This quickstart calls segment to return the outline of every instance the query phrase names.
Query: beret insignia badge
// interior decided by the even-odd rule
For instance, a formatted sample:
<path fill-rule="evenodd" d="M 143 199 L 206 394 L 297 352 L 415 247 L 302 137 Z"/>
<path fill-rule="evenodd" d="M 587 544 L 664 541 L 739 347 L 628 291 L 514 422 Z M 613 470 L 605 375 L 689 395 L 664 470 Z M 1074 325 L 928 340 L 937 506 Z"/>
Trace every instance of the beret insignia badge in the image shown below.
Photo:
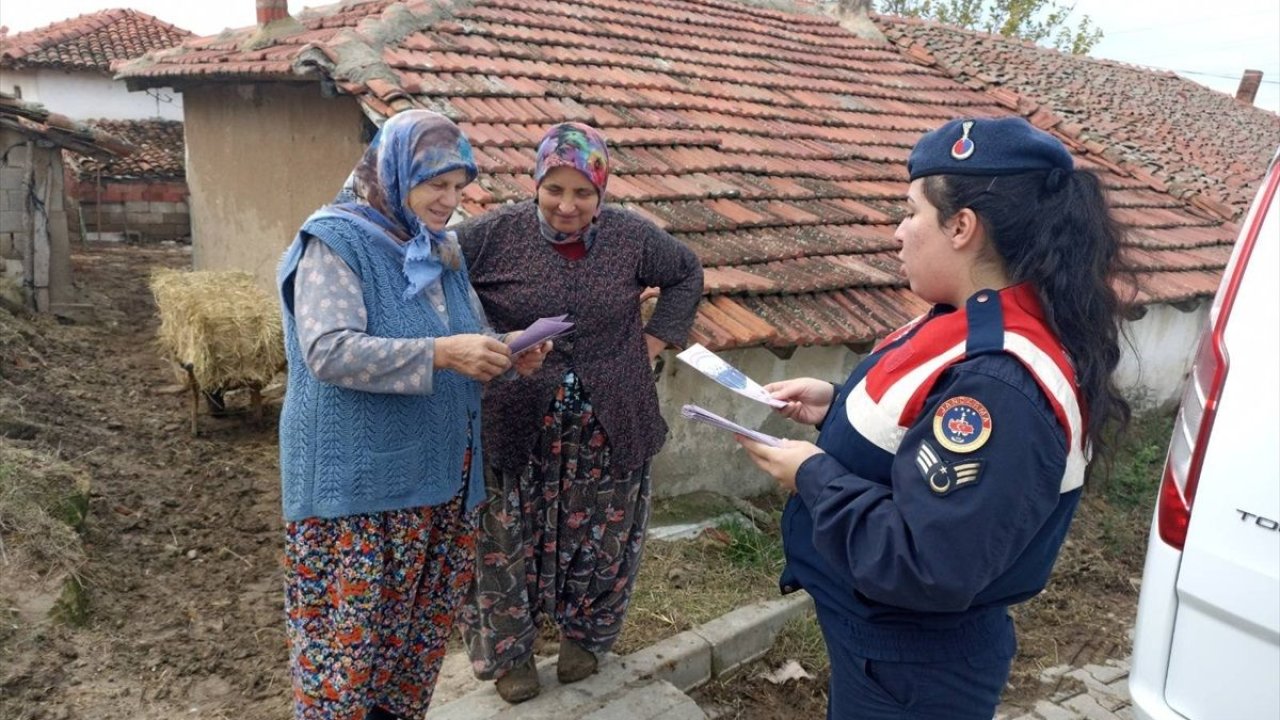
<path fill-rule="evenodd" d="M 976 148 L 975 143 L 969 138 L 969 134 L 974 124 L 974 121 L 966 121 L 962 123 L 962 137 L 953 144 L 950 151 L 951 156 L 957 160 L 965 160 L 972 156 Z"/>

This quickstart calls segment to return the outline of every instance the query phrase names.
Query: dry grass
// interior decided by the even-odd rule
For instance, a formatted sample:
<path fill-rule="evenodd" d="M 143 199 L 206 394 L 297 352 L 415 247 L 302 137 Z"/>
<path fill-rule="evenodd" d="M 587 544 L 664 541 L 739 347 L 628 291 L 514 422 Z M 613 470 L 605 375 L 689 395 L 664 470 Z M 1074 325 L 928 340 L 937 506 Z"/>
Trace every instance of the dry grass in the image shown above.
<path fill-rule="evenodd" d="M 10 446 L 6 440 L 0 439 L 0 589 L 0 607 L 5 608 L 5 622 L 0 623 L 0 646 L 31 641 L 24 627 L 37 628 L 52 617 L 76 624 L 84 622 L 87 603 L 81 575 L 87 561 L 79 531 L 83 526 L 89 503 L 89 480 L 82 472 L 48 455 Z"/>
<path fill-rule="evenodd" d="M 259 288 L 248 273 L 229 271 L 181 271 L 162 269 L 153 274 L 150 283 L 160 317 L 158 339 L 164 355 L 180 364 L 190 364 L 197 383 L 205 389 L 266 386 L 285 364 L 281 319 L 278 304 Z"/>
<path fill-rule="evenodd" d="M 88 504 L 89 481 L 83 473 L 47 455 L 7 445 L 0 439 L 0 563 L 33 571 L 44 577 L 77 572 L 84 560 L 84 551 L 77 530 L 83 523 Z"/>
<path fill-rule="evenodd" d="M 762 531 L 744 520 L 707 531 L 695 540 L 649 541 L 633 595 L 625 627 L 614 652 L 626 654 L 716 618 L 743 605 L 780 596 L 777 581 L 781 568 L 781 543 L 776 523 Z"/>

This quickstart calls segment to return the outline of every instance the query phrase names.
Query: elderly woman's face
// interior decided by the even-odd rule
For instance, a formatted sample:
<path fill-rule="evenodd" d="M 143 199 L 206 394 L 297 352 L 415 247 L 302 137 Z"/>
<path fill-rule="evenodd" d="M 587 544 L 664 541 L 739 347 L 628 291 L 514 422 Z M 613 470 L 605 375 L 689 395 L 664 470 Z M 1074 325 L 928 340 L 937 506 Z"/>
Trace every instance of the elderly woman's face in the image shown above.
<path fill-rule="evenodd" d="M 556 231 L 564 233 L 575 233 L 586 227 L 593 220 L 599 201 L 597 190 L 587 177 L 573 167 L 561 166 L 547 172 L 537 192 L 538 205 L 547 221 Z"/>
<path fill-rule="evenodd" d="M 463 169 L 455 169 L 432 178 L 412 188 L 407 199 L 408 206 L 415 216 L 428 228 L 434 232 L 439 232 L 444 230 L 460 202 L 462 190 L 468 183 L 467 171 Z"/>

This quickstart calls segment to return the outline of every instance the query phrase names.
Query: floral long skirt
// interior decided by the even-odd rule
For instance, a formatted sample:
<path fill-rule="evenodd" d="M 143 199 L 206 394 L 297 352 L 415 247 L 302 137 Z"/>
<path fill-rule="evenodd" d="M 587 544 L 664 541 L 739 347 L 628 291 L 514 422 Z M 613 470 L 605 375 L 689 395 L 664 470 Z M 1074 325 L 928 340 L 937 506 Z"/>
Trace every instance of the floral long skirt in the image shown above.
<path fill-rule="evenodd" d="M 502 676 L 530 656 L 543 619 L 553 620 L 564 637 L 599 655 L 609 650 L 619 636 L 641 558 L 650 505 L 649 464 L 627 473 L 615 473 L 610 464 L 610 445 L 579 379 L 570 370 L 552 402 L 530 460 L 518 474 L 487 468 L 487 501 L 481 510 L 472 598 L 459 612 L 459 621 L 475 675 L 484 680 Z"/>
<path fill-rule="evenodd" d="M 446 504 L 329 519 L 313 518 L 286 524 L 286 613 L 296 720 L 361 720 L 376 706 L 405 718 L 422 718 L 427 711 L 457 610 L 471 584 L 474 565 L 475 514 L 464 511 L 465 483 L 463 492 Z"/>

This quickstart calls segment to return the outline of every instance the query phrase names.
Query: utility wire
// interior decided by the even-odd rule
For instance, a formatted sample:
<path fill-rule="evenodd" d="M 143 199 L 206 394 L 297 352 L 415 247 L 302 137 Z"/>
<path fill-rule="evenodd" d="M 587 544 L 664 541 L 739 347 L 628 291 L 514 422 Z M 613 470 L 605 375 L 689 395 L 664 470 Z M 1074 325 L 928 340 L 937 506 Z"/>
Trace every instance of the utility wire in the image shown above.
<path fill-rule="evenodd" d="M 1241 76 L 1228 75 L 1204 72 L 1185 70 L 1173 69 L 1174 72 L 1182 74 L 1194 75 L 1217 78 L 1224 79 L 1237 80 L 1241 79 Z M 1264 79 L 1260 81 L 1263 84 L 1280 85 L 1280 80 L 1272 80 Z"/>

